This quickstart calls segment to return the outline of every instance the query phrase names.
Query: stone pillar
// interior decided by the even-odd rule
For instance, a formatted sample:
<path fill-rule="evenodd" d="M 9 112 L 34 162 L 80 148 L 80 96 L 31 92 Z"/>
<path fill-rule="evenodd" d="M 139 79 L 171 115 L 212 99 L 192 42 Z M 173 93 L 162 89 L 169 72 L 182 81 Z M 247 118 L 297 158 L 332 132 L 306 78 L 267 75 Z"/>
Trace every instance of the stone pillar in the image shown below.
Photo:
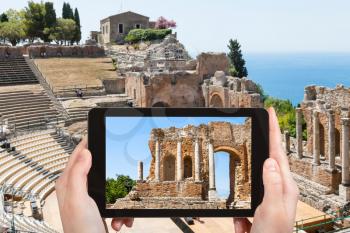
<path fill-rule="evenodd" d="M 303 156 L 303 140 L 302 123 L 302 112 L 301 108 L 296 108 L 296 143 L 297 155 L 300 160 Z"/>
<path fill-rule="evenodd" d="M 155 146 L 155 181 L 160 181 L 160 146 L 159 139 L 156 139 Z"/>
<path fill-rule="evenodd" d="M 138 179 L 139 181 L 143 181 L 143 163 L 144 162 L 140 161 L 138 163 Z"/>
<path fill-rule="evenodd" d="M 182 140 L 180 137 L 177 142 L 177 154 L 176 163 L 177 161 L 176 169 L 177 167 L 176 177 L 177 181 L 182 181 L 184 176 L 183 172 L 182 161 Z"/>
<path fill-rule="evenodd" d="M 342 179 L 342 183 L 339 187 L 339 195 L 346 201 L 350 201 L 350 183 L 349 162 L 349 118 L 343 118 L 341 119 L 342 129 Z"/>
<path fill-rule="evenodd" d="M 349 118 L 343 118 L 341 119 L 342 127 L 342 184 L 349 187 L 350 183 L 349 162 Z"/>
<path fill-rule="evenodd" d="M 200 160 L 199 145 L 199 141 L 198 137 L 196 137 L 195 142 L 194 148 L 194 152 L 195 156 L 194 154 L 195 170 L 195 182 L 197 182 L 201 181 L 200 172 Z"/>
<path fill-rule="evenodd" d="M 215 176 L 215 167 L 214 150 L 213 145 L 211 141 L 209 141 L 208 146 L 209 167 L 209 194 L 208 192 L 209 201 L 217 199 L 216 191 Z"/>
<path fill-rule="evenodd" d="M 335 167 L 335 125 L 334 112 L 331 110 L 329 110 L 328 113 L 328 149 L 329 169 L 330 171 L 334 171 Z"/>
<path fill-rule="evenodd" d="M 290 152 L 290 135 L 289 131 L 285 131 L 284 134 L 285 148 L 286 154 L 289 154 Z"/>
<path fill-rule="evenodd" d="M 316 111 L 314 111 L 313 114 L 313 163 L 316 165 L 320 165 L 320 148 L 319 131 L 319 113 Z"/>

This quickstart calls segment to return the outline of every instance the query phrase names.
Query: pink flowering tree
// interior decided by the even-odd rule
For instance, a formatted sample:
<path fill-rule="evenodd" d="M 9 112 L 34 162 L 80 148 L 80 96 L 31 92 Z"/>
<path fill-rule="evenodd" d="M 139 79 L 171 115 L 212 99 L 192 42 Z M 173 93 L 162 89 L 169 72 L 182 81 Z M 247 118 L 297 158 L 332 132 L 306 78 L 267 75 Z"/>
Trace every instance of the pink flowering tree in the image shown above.
<path fill-rule="evenodd" d="M 161 18 L 160 16 L 156 22 L 155 28 L 157 29 L 161 29 L 176 28 L 176 26 L 177 26 L 175 21 L 173 20 L 167 20 L 165 17 L 161 16 Z"/>

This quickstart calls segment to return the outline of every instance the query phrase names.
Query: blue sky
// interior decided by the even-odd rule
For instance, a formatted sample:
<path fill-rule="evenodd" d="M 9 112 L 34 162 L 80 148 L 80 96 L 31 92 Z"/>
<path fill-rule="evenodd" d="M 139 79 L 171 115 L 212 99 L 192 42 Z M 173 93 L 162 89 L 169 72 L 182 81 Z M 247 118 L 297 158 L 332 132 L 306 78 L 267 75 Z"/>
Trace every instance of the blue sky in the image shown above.
<path fill-rule="evenodd" d="M 116 174 L 128 175 L 134 179 L 137 179 L 137 167 L 138 161 L 143 161 L 144 165 L 144 179 L 148 176 L 151 159 L 150 151 L 148 146 L 148 142 L 152 128 L 168 128 L 172 126 L 181 127 L 190 124 L 197 126 L 202 123 L 206 124 L 213 121 L 223 121 L 240 124 L 244 122 L 244 118 L 237 118 L 195 117 L 168 117 L 148 117 L 144 118 L 138 117 L 106 117 L 106 163 L 106 177 L 115 177 Z M 229 189 L 229 157 L 227 153 L 221 152 L 215 153 L 216 173 L 216 177 L 217 189 L 220 195 L 224 196 L 228 195 Z"/>
<path fill-rule="evenodd" d="M 85 40 L 89 31 L 99 29 L 99 20 L 103 18 L 123 11 L 130 10 L 149 16 L 154 20 L 162 15 L 168 18 L 173 19 L 179 24 L 177 30 L 180 39 L 194 56 L 201 51 L 226 51 L 227 41 L 231 38 L 237 38 L 241 43 L 244 52 L 343 52 L 350 52 L 350 16 L 349 12 L 350 6 L 350 1 L 344 0 L 296 0 L 290 1 L 282 0 L 266 0 L 262 1 L 242 0 L 178 0 L 174 1 L 162 0 L 122 0 L 101 0 L 97 1 L 75 0 L 69 0 L 71 6 L 79 8 L 83 27 L 83 36 Z M 20 9 L 26 5 L 27 0 L 1 0 L 0 12 L 10 8 Z M 63 0 L 53 0 L 58 14 L 61 15 Z"/>

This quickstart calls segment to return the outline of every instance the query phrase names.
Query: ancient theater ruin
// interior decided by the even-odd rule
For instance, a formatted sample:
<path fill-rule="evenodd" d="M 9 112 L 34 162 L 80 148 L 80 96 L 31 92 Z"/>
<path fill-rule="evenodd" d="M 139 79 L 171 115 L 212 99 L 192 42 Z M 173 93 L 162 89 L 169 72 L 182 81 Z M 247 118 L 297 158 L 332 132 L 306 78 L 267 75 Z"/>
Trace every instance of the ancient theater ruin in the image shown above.
<path fill-rule="evenodd" d="M 290 166 L 301 192 L 300 198 L 307 203 L 323 211 L 330 210 L 337 210 L 343 208 L 350 200 L 350 184 L 349 161 L 349 108 L 347 104 L 350 100 L 350 90 L 339 84 L 335 89 L 332 89 L 319 86 L 309 86 L 305 88 L 305 92 L 304 99 L 300 107 L 296 109 L 296 138 L 289 138 L 288 132 L 285 132 L 285 140 L 286 150 L 289 155 Z M 303 140 L 302 125 L 305 120 L 307 137 Z"/>
<path fill-rule="evenodd" d="M 251 198 L 251 137 L 250 133 L 251 125 L 251 121 L 247 118 L 243 124 L 234 124 L 227 122 L 211 122 L 197 126 L 189 125 L 182 128 L 156 128 L 152 130 L 149 141 L 149 147 L 152 158 L 150 165 L 148 178 L 143 179 L 143 162 L 139 161 L 138 174 L 138 180 L 132 191 L 124 198 L 117 199 L 114 205 L 109 205 L 108 208 L 122 209 L 127 208 L 148 208 L 155 209 L 159 208 L 194 209 L 249 209 Z M 225 198 L 221 198 L 217 195 L 215 177 L 217 173 L 214 158 L 216 152 L 227 152 L 229 155 L 229 195 Z"/>

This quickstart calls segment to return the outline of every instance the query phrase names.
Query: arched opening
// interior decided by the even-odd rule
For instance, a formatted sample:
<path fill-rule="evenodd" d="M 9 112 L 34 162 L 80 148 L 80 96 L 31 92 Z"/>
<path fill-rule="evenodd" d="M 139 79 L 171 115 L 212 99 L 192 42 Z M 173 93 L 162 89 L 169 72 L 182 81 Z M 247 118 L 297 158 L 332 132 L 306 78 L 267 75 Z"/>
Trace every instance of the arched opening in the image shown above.
<path fill-rule="evenodd" d="M 192 158 L 190 156 L 186 156 L 184 159 L 184 178 L 189 178 L 193 176 L 192 173 Z"/>
<path fill-rule="evenodd" d="M 321 124 L 319 124 L 319 136 L 320 152 L 320 156 L 323 157 L 325 156 L 325 133 L 324 126 Z"/>
<path fill-rule="evenodd" d="M 340 156 L 340 133 L 338 129 L 335 129 L 335 154 L 336 156 Z"/>
<path fill-rule="evenodd" d="M 219 151 L 214 154 L 215 173 L 215 177 L 216 191 L 218 197 L 224 199 L 228 199 L 230 196 L 231 176 L 230 167 L 230 155 L 228 152 L 220 151 Z"/>
<path fill-rule="evenodd" d="M 163 167 L 163 180 L 166 181 L 175 181 L 175 157 L 171 155 L 169 155 L 164 158 Z"/>
<path fill-rule="evenodd" d="M 153 103 L 152 107 L 170 107 L 168 103 L 162 102 L 158 102 L 154 104 Z"/>
<path fill-rule="evenodd" d="M 224 107 L 223 102 L 221 98 L 218 94 L 215 94 L 211 97 L 210 101 L 210 105 L 208 106 L 218 108 Z"/>

